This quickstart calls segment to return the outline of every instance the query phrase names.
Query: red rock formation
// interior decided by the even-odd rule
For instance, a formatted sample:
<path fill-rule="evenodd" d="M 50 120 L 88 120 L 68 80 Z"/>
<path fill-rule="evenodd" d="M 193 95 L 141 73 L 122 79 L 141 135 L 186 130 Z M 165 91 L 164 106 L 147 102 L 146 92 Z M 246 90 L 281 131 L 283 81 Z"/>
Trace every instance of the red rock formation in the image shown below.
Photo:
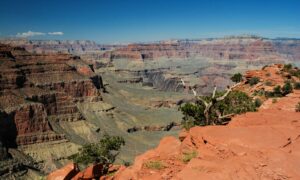
<path fill-rule="evenodd" d="M 96 164 L 92 165 L 88 167 L 84 170 L 80 172 L 75 176 L 71 179 L 78 180 L 83 179 L 90 180 L 98 178 L 102 176 L 103 165 L 99 164 Z"/>
<path fill-rule="evenodd" d="M 75 176 L 75 175 L 79 173 L 79 170 L 78 165 L 74 163 L 69 163 L 71 164 L 68 164 L 62 168 L 58 170 L 53 172 L 47 176 L 47 180 L 57 180 L 66 179 L 70 179 Z"/>
<path fill-rule="evenodd" d="M 260 109 L 259 112 L 252 112 L 236 116 L 228 126 L 218 126 L 196 127 L 192 128 L 189 132 L 182 133 L 179 140 L 173 137 L 165 137 L 156 149 L 151 150 L 144 154 L 137 157 L 133 166 L 120 171 L 116 174 L 115 179 L 218 179 L 286 179 L 284 178 L 296 179 L 300 178 L 299 168 L 300 156 L 298 152 L 300 150 L 299 131 L 300 114 L 295 111 L 295 104 L 300 101 L 300 90 L 281 99 L 276 103 L 265 109 Z M 155 169 L 146 166 L 150 161 L 160 163 L 164 167 Z M 186 155 L 196 152 L 189 162 L 182 161 Z"/>
<path fill-rule="evenodd" d="M 3 143 L 9 146 L 22 145 L 55 140 L 64 138 L 64 135 L 54 133 L 49 124 L 49 120 L 55 121 L 60 120 L 74 121 L 84 119 L 78 110 L 75 103 L 87 100 L 91 101 L 100 100 L 101 98 L 99 90 L 103 87 L 101 77 L 95 75 L 88 65 L 84 64 L 78 57 L 74 57 L 68 54 L 31 54 L 27 52 L 22 48 L 12 47 L 5 45 L 0 45 L 0 103 L 1 117 L 7 121 L 0 121 L 0 134 L 10 139 Z"/>
<path fill-rule="evenodd" d="M 257 61 L 272 60 L 274 61 L 283 59 L 276 51 L 273 46 L 271 42 L 258 38 L 230 38 L 228 39 L 215 39 L 211 40 L 187 41 L 166 42 L 147 44 L 131 44 L 125 47 L 103 54 L 103 57 L 114 59 L 127 59 L 140 60 L 166 58 L 181 58 L 200 57 L 204 57 L 216 59 L 224 59 L 229 60 L 233 59 L 248 60 L 259 60 Z"/>

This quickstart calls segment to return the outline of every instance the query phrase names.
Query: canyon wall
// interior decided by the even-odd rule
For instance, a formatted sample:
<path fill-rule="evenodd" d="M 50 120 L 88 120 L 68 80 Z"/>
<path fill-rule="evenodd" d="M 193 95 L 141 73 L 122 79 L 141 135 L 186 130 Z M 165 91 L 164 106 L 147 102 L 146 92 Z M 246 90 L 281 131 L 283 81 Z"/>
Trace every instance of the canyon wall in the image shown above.
<path fill-rule="evenodd" d="M 0 112 L 1 110 L 0 132 L 4 146 L 14 148 L 18 146 L 65 139 L 65 135 L 60 133 L 54 132 L 49 122 L 85 120 L 75 104 L 86 101 L 97 101 L 101 100 L 101 91 L 103 87 L 101 76 L 95 74 L 80 58 L 67 54 L 32 54 L 28 52 L 23 48 L 4 45 L 0 45 Z"/>
<path fill-rule="evenodd" d="M 165 42 L 142 44 L 130 44 L 127 46 L 118 48 L 115 50 L 107 52 L 103 54 L 103 58 L 118 59 L 149 60 L 153 60 L 161 58 L 183 58 L 203 57 L 215 59 L 231 60 L 235 59 L 244 60 L 255 60 L 259 61 L 268 60 L 281 60 L 285 54 L 293 54 L 292 57 L 298 58 L 297 50 L 299 50 L 299 46 L 294 46 L 300 43 L 297 41 L 271 40 L 255 37 L 233 37 L 231 38 L 208 39 L 198 40 L 177 40 Z M 294 50 L 287 50 L 287 46 L 293 46 Z"/>

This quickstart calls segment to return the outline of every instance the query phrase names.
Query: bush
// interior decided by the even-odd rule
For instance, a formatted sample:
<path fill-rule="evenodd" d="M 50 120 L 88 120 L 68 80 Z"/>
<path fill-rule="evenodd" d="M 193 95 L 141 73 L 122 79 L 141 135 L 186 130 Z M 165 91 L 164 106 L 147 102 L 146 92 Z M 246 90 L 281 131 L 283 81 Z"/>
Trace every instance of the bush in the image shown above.
<path fill-rule="evenodd" d="M 296 106 L 296 112 L 300 112 L 300 102 L 298 102 L 298 104 Z"/>
<path fill-rule="evenodd" d="M 258 77 L 253 77 L 249 80 L 249 84 L 252 86 L 258 83 L 260 80 Z"/>
<path fill-rule="evenodd" d="M 254 102 L 255 104 L 255 105 L 257 108 L 261 106 L 262 105 L 262 101 L 261 100 L 257 98 L 257 100 L 256 98 Z"/>
<path fill-rule="evenodd" d="M 274 87 L 273 90 L 273 97 L 281 97 L 282 96 L 281 87 L 282 86 L 277 85 L 279 86 Z"/>
<path fill-rule="evenodd" d="M 108 167 L 108 165 L 113 163 L 120 150 L 121 146 L 125 145 L 125 142 L 123 138 L 118 136 L 110 136 L 106 134 L 98 143 L 92 143 L 84 145 L 83 147 L 78 150 L 80 151 L 69 158 L 74 160 L 74 162 L 82 164 L 87 165 L 94 162 L 103 164 L 104 166 L 103 173 L 107 173 Z"/>
<path fill-rule="evenodd" d="M 300 88 L 300 82 L 295 82 L 294 85 L 294 89 L 295 89 L 299 90 Z"/>
<path fill-rule="evenodd" d="M 253 94 L 253 96 L 263 96 L 267 93 L 262 89 L 258 90 L 255 90 Z"/>
<path fill-rule="evenodd" d="M 228 95 L 224 100 L 217 102 L 212 106 L 211 111 L 209 115 L 209 123 L 218 121 L 218 116 L 217 112 L 224 114 L 222 115 L 231 114 L 238 114 L 250 111 L 255 111 L 256 109 L 255 103 L 252 100 L 246 93 L 239 91 L 233 91 L 228 94 Z M 211 124 L 207 124 L 206 119 L 204 114 L 205 106 L 201 101 L 199 101 L 194 104 L 188 103 L 179 108 L 179 110 L 183 113 L 184 117 L 182 121 L 182 125 L 187 129 L 188 129 L 194 126 L 202 126 L 209 125 Z M 209 96 L 205 96 L 201 98 L 204 99 L 208 101 L 213 101 L 213 99 Z M 220 97 L 225 93 L 223 92 L 217 92 L 215 97 Z M 228 117 L 227 119 L 225 118 L 222 122 L 218 122 L 221 124 L 228 120 Z"/>
<path fill-rule="evenodd" d="M 283 70 L 287 72 L 291 70 L 293 66 L 291 65 L 293 64 L 285 64 L 283 68 Z"/>
<path fill-rule="evenodd" d="M 237 83 L 242 81 L 243 79 L 243 77 L 241 73 L 237 73 L 235 74 L 231 77 L 231 79 L 232 81 Z"/>
<path fill-rule="evenodd" d="M 282 95 L 284 96 L 292 92 L 293 90 L 292 84 L 288 81 L 286 82 L 285 83 L 281 90 L 282 90 Z"/>

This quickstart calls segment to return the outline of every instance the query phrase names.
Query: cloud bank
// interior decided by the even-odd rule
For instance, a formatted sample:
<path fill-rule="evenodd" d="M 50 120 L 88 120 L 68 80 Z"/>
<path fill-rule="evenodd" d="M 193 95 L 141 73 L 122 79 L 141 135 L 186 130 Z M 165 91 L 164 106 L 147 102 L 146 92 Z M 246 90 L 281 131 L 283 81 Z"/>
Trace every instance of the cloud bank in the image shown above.
<path fill-rule="evenodd" d="M 29 37 L 38 36 L 42 36 L 46 34 L 42 32 L 38 32 L 28 31 L 29 32 L 17 33 L 17 35 L 15 36 L 20 37 L 25 37 L 25 38 Z"/>
<path fill-rule="evenodd" d="M 62 32 L 50 32 L 46 33 L 42 32 L 35 32 L 30 30 L 27 32 L 18 33 L 17 32 L 16 37 L 21 37 L 25 38 L 37 36 L 51 35 L 52 36 L 60 36 L 65 34 Z"/>
<path fill-rule="evenodd" d="M 48 32 L 49 35 L 64 35 L 64 33 L 62 32 Z"/>

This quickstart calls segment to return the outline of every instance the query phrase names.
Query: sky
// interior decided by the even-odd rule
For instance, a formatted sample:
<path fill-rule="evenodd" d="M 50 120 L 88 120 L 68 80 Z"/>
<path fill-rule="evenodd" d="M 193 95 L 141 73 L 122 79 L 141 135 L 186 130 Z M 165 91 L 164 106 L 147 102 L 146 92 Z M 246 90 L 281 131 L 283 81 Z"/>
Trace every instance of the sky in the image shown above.
<path fill-rule="evenodd" d="M 300 38 L 300 0 L 12 0 L 0 0 L 0 37 L 25 37 L 31 39 L 67 39 L 92 40 L 101 43 L 114 43 L 145 42 L 171 39 L 202 38 L 221 37 L 231 35 L 252 34 L 270 38 L 281 37 Z"/>

